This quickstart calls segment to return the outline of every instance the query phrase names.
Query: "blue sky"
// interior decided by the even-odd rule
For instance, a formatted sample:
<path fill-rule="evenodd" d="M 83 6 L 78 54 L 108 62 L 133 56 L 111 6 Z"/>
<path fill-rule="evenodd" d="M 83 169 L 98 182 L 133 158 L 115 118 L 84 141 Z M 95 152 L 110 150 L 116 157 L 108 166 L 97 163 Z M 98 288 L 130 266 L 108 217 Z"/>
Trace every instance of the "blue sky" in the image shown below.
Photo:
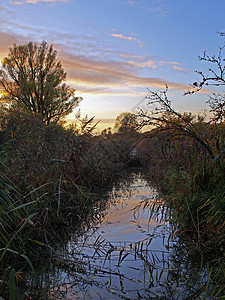
<path fill-rule="evenodd" d="M 203 54 L 204 50 L 210 54 L 217 54 L 219 46 L 223 45 L 224 39 L 217 34 L 218 31 L 225 31 L 224 15 L 225 11 L 225 0 L 212 1 L 206 0 L 183 0 L 58 0 L 1 0 L 0 9 L 0 59 L 7 55 L 9 47 L 13 44 L 22 44 L 29 41 L 40 42 L 44 40 L 55 45 L 60 59 L 68 75 L 67 80 L 77 91 L 77 96 L 83 97 L 80 107 L 82 115 L 96 116 L 96 119 L 101 119 L 101 128 L 108 126 L 119 113 L 126 111 L 133 111 L 138 104 L 145 105 L 144 97 L 147 93 L 147 88 L 154 90 L 163 89 L 166 83 L 169 87 L 169 93 L 175 108 L 181 111 L 187 111 L 198 112 L 207 107 L 205 103 L 210 92 L 205 91 L 191 96 L 183 96 L 183 92 L 188 89 L 189 85 L 199 78 L 194 70 L 207 70 L 207 65 L 198 61 L 198 56 Z M 75 114 L 71 114 L 69 119 L 73 119 Z"/>

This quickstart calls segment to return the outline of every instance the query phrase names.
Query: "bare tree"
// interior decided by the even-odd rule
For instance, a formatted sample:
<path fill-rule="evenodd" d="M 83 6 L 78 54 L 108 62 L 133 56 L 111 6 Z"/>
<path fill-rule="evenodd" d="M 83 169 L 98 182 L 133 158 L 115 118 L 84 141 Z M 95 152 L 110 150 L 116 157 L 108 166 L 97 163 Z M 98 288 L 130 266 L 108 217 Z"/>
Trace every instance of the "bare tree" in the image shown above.
<path fill-rule="evenodd" d="M 213 94 L 209 99 L 207 102 L 208 104 L 209 102 L 210 110 L 213 114 L 213 119 L 212 117 L 213 122 L 220 124 L 222 124 L 225 120 L 225 95 L 223 94 L 219 94 L 213 93 Z"/>
<path fill-rule="evenodd" d="M 148 105 L 150 109 L 147 111 L 139 110 L 138 116 L 142 122 L 142 126 L 148 125 L 152 125 L 154 129 L 152 135 L 155 135 L 160 132 L 166 132 L 169 138 L 172 138 L 178 136 L 182 136 L 190 138 L 195 140 L 204 147 L 211 157 L 214 158 L 214 152 L 207 138 L 198 128 L 197 123 L 203 121 L 199 117 L 195 123 L 194 121 L 195 117 L 190 113 L 180 113 L 175 110 L 172 106 L 171 102 L 167 95 L 168 88 L 166 86 L 166 90 L 161 92 L 153 91 L 149 91 L 149 95 L 145 98 L 149 100 Z"/>
<path fill-rule="evenodd" d="M 194 90 L 186 92 L 185 94 L 192 94 L 201 90 L 205 86 L 225 86 L 225 60 L 223 57 L 223 51 L 225 46 L 219 48 L 218 54 L 210 56 L 205 51 L 203 55 L 199 56 L 199 60 L 210 64 L 207 75 L 202 71 L 196 71 L 200 76 L 200 80 L 193 83 L 192 86 Z M 225 96 L 220 94 L 213 93 L 213 94 L 207 102 L 209 103 L 210 109 L 213 115 L 212 121 L 216 123 L 220 123 L 224 122 L 225 118 Z M 219 34 L 222 36 L 225 36 L 224 32 Z"/>

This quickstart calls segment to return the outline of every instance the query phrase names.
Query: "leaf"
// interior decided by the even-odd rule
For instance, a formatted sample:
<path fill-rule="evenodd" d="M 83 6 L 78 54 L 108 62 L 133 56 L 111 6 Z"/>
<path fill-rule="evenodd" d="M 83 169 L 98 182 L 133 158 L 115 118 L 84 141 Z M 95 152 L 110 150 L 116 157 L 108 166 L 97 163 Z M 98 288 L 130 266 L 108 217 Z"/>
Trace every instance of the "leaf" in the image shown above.
<path fill-rule="evenodd" d="M 61 200 L 61 185 L 62 175 L 60 174 L 59 184 L 58 191 L 58 196 L 57 211 L 57 217 L 59 217 L 59 213 Z"/>
<path fill-rule="evenodd" d="M 13 267 L 10 271 L 9 276 L 8 287 L 9 285 L 9 300 L 15 300 L 16 298 L 16 291 L 15 276 L 15 270 Z"/>

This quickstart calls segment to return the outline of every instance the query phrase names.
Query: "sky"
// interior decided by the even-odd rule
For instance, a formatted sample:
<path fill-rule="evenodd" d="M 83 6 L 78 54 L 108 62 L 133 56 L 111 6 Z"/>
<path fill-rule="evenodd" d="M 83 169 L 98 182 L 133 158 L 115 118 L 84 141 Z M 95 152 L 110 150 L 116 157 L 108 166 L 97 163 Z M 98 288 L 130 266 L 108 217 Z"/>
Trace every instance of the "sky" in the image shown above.
<path fill-rule="evenodd" d="M 14 44 L 24 44 L 30 41 L 38 43 L 44 40 L 49 44 L 53 43 L 60 59 L 67 74 L 67 83 L 76 89 L 76 95 L 83 98 L 80 104 L 81 114 L 91 117 L 95 116 L 96 121 L 101 120 L 99 130 L 113 125 L 116 117 L 123 112 L 135 112 L 139 108 L 147 108 L 147 102 L 145 98 L 149 91 L 164 90 L 166 83 L 169 89 L 168 93 L 175 109 L 182 112 L 187 111 L 198 113 L 207 108 L 206 102 L 211 91 L 205 89 L 200 93 L 184 96 L 184 92 L 188 90 L 191 84 L 201 78 L 195 71 L 202 71 L 207 72 L 209 66 L 198 59 L 206 50 L 209 55 L 218 54 L 218 46 L 223 46 L 225 41 L 217 32 L 225 32 L 224 14 L 225 10 L 225 0 L 219 0 L 94 0 L 0 0 L 0 60 L 8 55 L 8 49 Z M 67 117 L 72 122 L 75 117 L 75 111 Z"/>

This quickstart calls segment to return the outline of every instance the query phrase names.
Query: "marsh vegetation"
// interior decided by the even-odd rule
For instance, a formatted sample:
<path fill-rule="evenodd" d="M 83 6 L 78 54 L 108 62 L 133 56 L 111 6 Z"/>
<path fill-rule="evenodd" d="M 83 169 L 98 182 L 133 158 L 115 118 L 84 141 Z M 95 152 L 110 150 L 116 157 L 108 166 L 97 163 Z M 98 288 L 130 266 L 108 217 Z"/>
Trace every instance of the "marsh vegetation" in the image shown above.
<path fill-rule="evenodd" d="M 216 94 L 209 100 L 212 116 L 208 121 L 204 116 L 178 112 L 173 108 L 166 91 L 154 92 L 150 91 L 146 98 L 148 102 L 146 111 L 140 110 L 137 114 L 123 113 L 117 119 L 116 130 L 113 134 L 108 128 L 97 136 L 93 134 L 94 127 L 93 118 L 82 118 L 77 114 L 78 121 L 66 127 L 60 117 L 61 108 L 67 106 L 69 112 L 79 101 L 68 86 L 57 87 L 65 76 L 60 64 L 55 61 L 56 53 L 44 44 L 39 50 L 37 73 L 31 59 L 37 49 L 31 43 L 25 47 L 12 49 L 10 57 L 2 64 L 16 80 L 16 85 L 4 74 L 0 82 L 5 94 L 1 109 L 0 156 L 1 169 L 0 176 L 0 275 L 0 296 L 6 299 L 53 298 L 58 299 L 67 293 L 69 284 L 73 293 L 85 292 L 92 286 L 103 288 L 108 293 L 123 299 L 148 299 L 154 297 L 161 299 L 222 299 L 224 294 L 225 264 L 225 189 L 224 95 Z M 143 236 L 138 240 L 114 240 L 98 235 L 90 241 L 86 239 L 91 231 L 103 223 L 109 205 L 125 205 L 127 199 L 132 199 L 133 189 L 139 181 L 144 182 L 151 187 L 150 197 L 139 198 L 133 210 L 134 224 Z M 202 80 L 192 85 L 198 90 L 208 83 L 224 84 L 224 69 L 221 50 L 217 58 L 204 55 L 202 60 L 215 64 L 222 73 L 213 72 L 213 77 L 200 73 Z M 142 166 L 142 177 L 133 174 L 125 185 L 124 172 L 133 165 Z M 136 216 L 147 212 L 148 229 L 143 228 Z M 126 268 L 134 270 L 132 274 L 141 270 L 144 277 L 140 279 L 137 275 L 127 276 Z M 141 134 L 139 129 L 146 125 L 152 125 L 152 130 Z M 162 250 L 150 248 L 160 238 Z M 69 280 L 62 288 L 62 275 Z M 115 193 L 124 194 L 127 188 L 129 193 L 121 198 Z M 63 107 L 57 104 L 61 96 Z M 21 69 L 14 66 L 15 58 Z M 44 109 L 48 103 L 53 110 Z M 121 191 L 122 181 L 126 189 Z M 195 257 L 200 264 L 194 264 Z"/>

